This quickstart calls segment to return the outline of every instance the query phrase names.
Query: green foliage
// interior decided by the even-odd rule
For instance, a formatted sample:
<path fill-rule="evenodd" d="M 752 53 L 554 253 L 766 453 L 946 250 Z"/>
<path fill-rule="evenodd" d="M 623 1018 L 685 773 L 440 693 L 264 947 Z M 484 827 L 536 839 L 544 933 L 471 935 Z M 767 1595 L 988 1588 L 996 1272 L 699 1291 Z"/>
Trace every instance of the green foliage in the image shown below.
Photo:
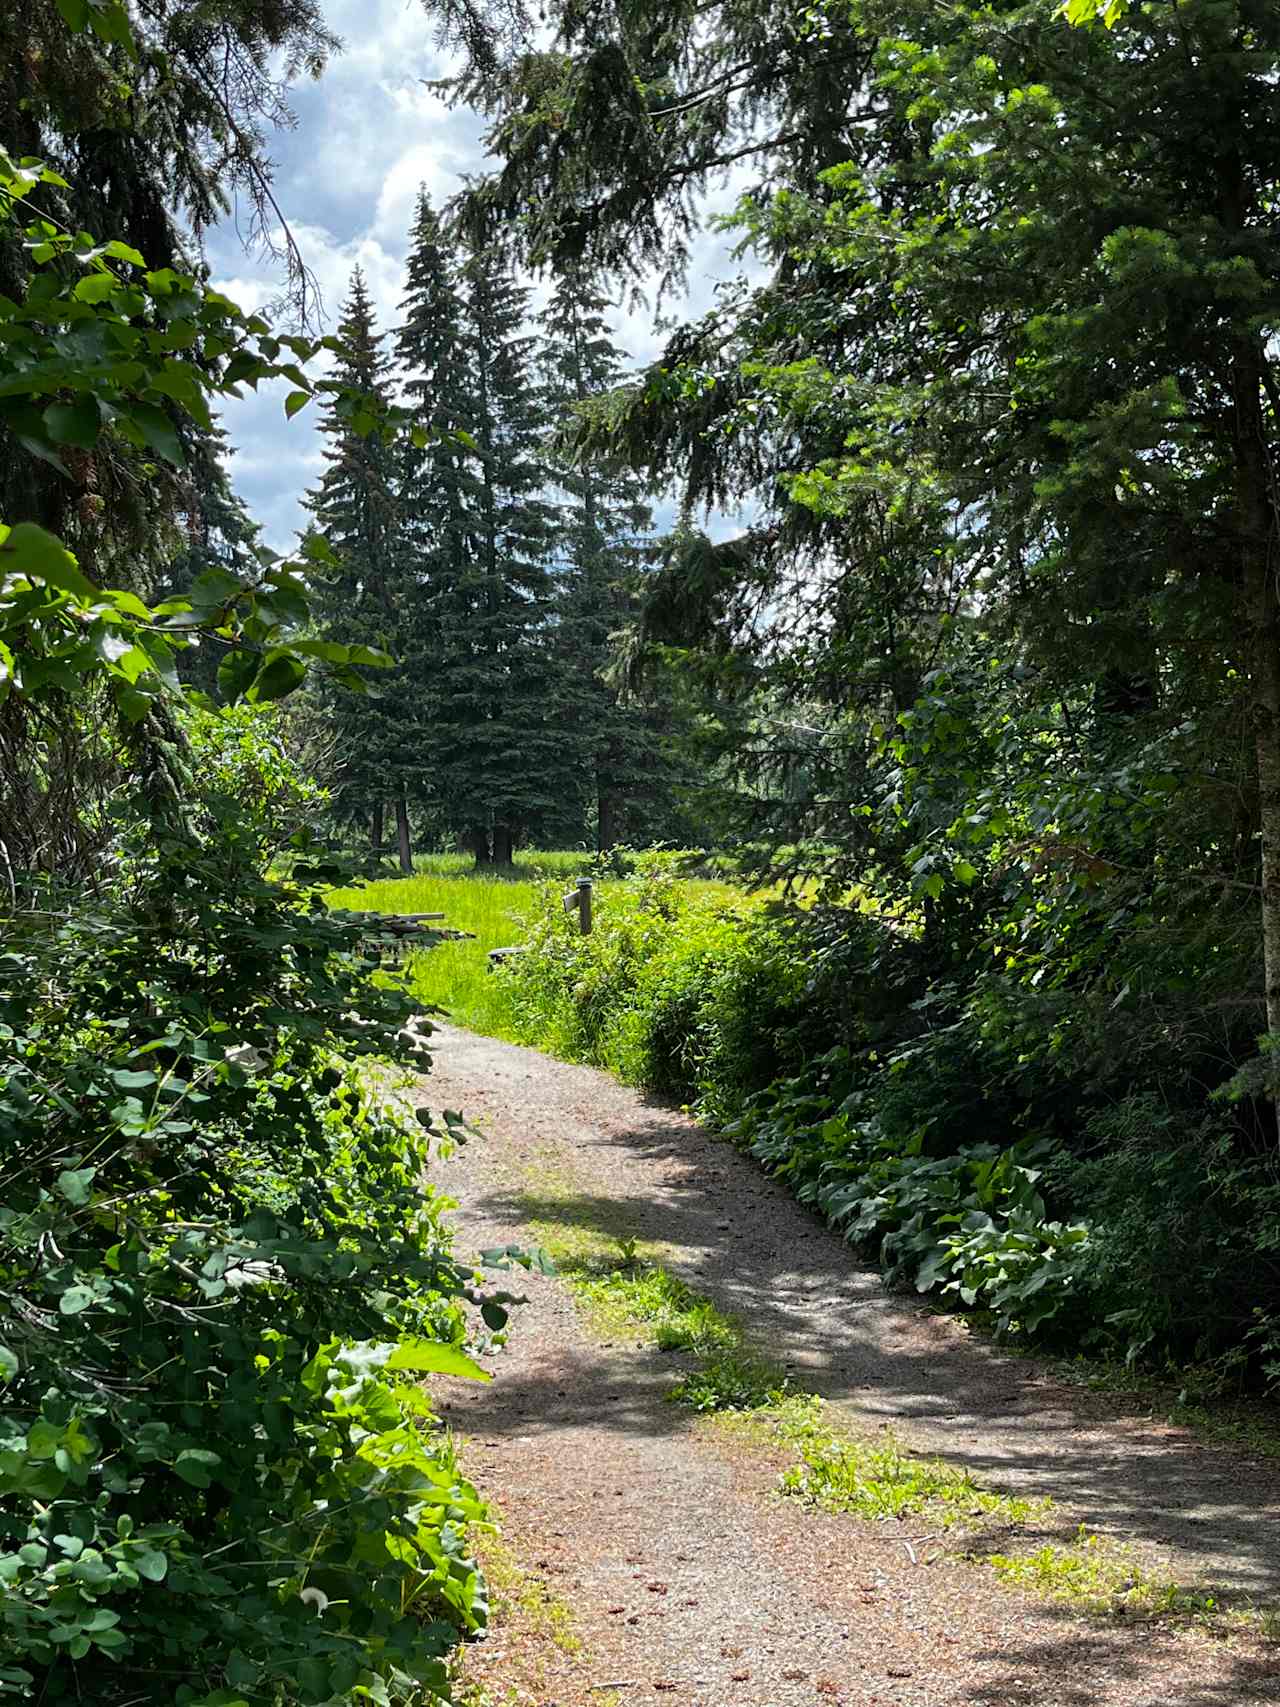
<path fill-rule="evenodd" d="M 800 1461 L 783 1473 L 780 1491 L 823 1510 L 851 1514 L 870 1521 L 889 1521 L 923 1513 L 943 1531 L 962 1525 L 968 1528 L 997 1522 L 1004 1526 L 1020 1526 L 1049 1509 L 1051 1501 L 1012 1497 L 981 1487 L 967 1471 L 905 1451 L 891 1435 L 872 1441 L 853 1439 L 832 1431 L 824 1421 L 819 1400 L 802 1409 L 793 1406 L 779 1409 L 775 1429 L 783 1438 L 799 1447 Z"/>
<path fill-rule="evenodd" d="M 969 1145 L 941 1158 L 923 1154 L 924 1132 L 906 1145 L 884 1134 L 874 1119 L 855 1113 L 872 1101 L 869 1093 L 852 1093 L 834 1113 L 829 1095 L 809 1070 L 799 1078 L 778 1084 L 756 1100 L 742 1120 L 729 1128 L 767 1167 L 787 1179 L 801 1201 L 814 1205 L 853 1244 L 876 1249 L 887 1280 L 904 1282 L 956 1304 L 990 1312 L 1000 1332 L 1033 1334 L 1074 1308 L 1090 1243 L 1087 1226 L 1050 1221 L 1038 1190 L 1040 1145 L 1022 1143 L 1002 1149 L 993 1144 Z M 848 1069 L 847 1051 L 820 1063 L 825 1075 Z"/>
<path fill-rule="evenodd" d="M 420 1184 L 429 1135 L 343 1063 L 343 1055 L 415 1050 L 403 994 L 370 988 L 355 926 L 329 917 L 317 899 L 333 871 L 294 834 L 287 878 L 260 876 L 261 825 L 215 781 L 194 831 L 154 821 L 130 854 L 128 891 L 64 914 L 51 932 L 38 912 L 13 915 L 0 974 L 4 1208 L 0 1215 L 0 1332 L 6 1377 L 0 1448 L 0 1568 L 8 1682 L 54 1701 L 79 1697 L 78 1664 L 113 1662 L 98 1698 L 199 1699 L 224 1688 L 249 1701 L 320 1702 L 358 1688 L 395 1700 L 413 1685 L 441 1691 L 448 1649 L 484 1619 L 484 1592 L 462 1536 L 483 1511 L 443 1445 L 427 1401 L 400 1369 L 481 1375 L 458 1351 L 465 1274 L 449 1257 L 436 1203 Z"/>
<path fill-rule="evenodd" d="M 1103 1618 L 1176 1625 L 1192 1625 L 1220 1637 L 1243 1629 L 1275 1639 L 1276 1609 L 1232 1606 L 1233 1595 L 1210 1588 L 1185 1586 L 1165 1574 L 1153 1571 L 1135 1552 L 1081 1525 L 1073 1541 L 1064 1546 L 1050 1543 L 1030 1552 L 992 1553 L 985 1561 L 1001 1581 Z"/>
<path fill-rule="evenodd" d="M 610 1066 L 627 1081 L 688 1098 L 714 1085 L 729 1095 L 764 1085 L 775 1074 L 780 1042 L 751 1052 L 770 1031 L 770 1022 L 799 1003 L 803 989 L 756 901 L 722 886 L 682 883 L 662 858 L 642 861 L 633 877 L 598 889 L 593 933 L 584 939 L 563 909 L 558 891 L 547 889 L 527 934 L 527 951 L 501 970 L 516 1035 L 570 1057 Z M 762 1020 L 756 1028 L 746 1022 L 747 1009 Z"/>
<path fill-rule="evenodd" d="M 524 319 L 528 294 L 499 248 L 471 241 L 457 226 L 445 227 L 423 195 L 416 210 L 403 323 L 397 332 L 396 355 L 425 442 L 404 448 L 396 488 L 403 506 L 401 553 L 408 649 L 423 731 L 414 745 L 415 795 L 433 826 L 473 850 L 477 864 L 508 865 L 519 834 L 559 827 L 562 802 L 573 797 L 574 756 L 557 738 L 557 703 L 563 680 L 549 649 L 553 609 L 552 563 L 558 517 L 548 497 L 544 414 Z"/>
<path fill-rule="evenodd" d="M 0 843 L 5 851 L 0 1029 L 0 1690 L 21 1700 L 272 1704 L 360 1697 L 385 1703 L 442 1695 L 449 1650 L 485 1621 L 484 1589 L 464 1534 L 483 1514 L 414 1375 L 485 1376 L 461 1348 L 470 1276 L 450 1255 L 437 1201 L 422 1183 L 430 1135 L 369 1073 L 370 1058 L 422 1064 L 408 995 L 371 979 L 359 921 L 330 915 L 322 893 L 346 875 L 296 822 L 317 797 L 283 755 L 266 704 L 292 691 L 315 659 L 358 687 L 357 668 L 386 662 L 371 648 L 313 637 L 303 569 L 331 558 L 322 539 L 309 541 L 294 566 L 261 553 L 247 576 L 213 568 L 154 609 L 130 590 L 97 588 L 82 563 L 40 524 L 0 523 Z M 395 418 L 339 380 L 312 386 L 300 366 L 319 346 L 273 335 L 266 323 L 118 242 L 99 244 L 40 215 L 24 229 L 34 271 L 20 300 L 0 297 L 0 377 L 5 424 L 26 455 L 63 471 L 69 455 L 118 437 L 140 455 L 181 462 L 180 421 L 207 422 L 209 396 L 280 374 L 390 433 Z M 173 660 L 193 638 L 220 651 L 221 713 L 183 694 Z M 10 235 L 38 186 L 59 188 L 57 173 L 0 155 L 0 226 Z M 109 21 L 119 9 L 93 7 L 72 23 Z"/>
<path fill-rule="evenodd" d="M 425 954 L 410 954 L 406 964 L 413 991 L 424 1004 L 445 1009 L 458 1023 L 491 1036 L 546 1042 L 549 1032 L 530 1037 L 531 1020 L 515 1018 L 508 979 L 491 974 L 487 955 L 490 948 L 521 946 L 533 921 L 561 906 L 560 898 L 573 877 L 594 872 L 597 905 L 608 896 L 616 875 L 655 863 L 674 869 L 694 857 L 676 852 L 649 854 L 614 848 L 606 860 L 582 852 L 521 850 L 510 868 L 475 869 L 473 857 L 465 854 L 419 855 L 416 861 L 418 877 L 372 881 L 366 887 L 335 892 L 329 899 L 335 905 L 391 912 L 444 912 L 447 925 L 469 932 L 474 940 L 445 942 Z M 681 880 L 680 888 L 696 896 L 725 898 L 732 893 L 724 884 L 692 878 Z M 565 923 L 577 931 L 576 916 Z"/>
<path fill-rule="evenodd" d="M 624 1247 L 620 1263 L 611 1259 L 588 1261 L 579 1266 L 561 1261 L 559 1271 L 569 1279 L 574 1291 L 587 1302 L 593 1314 L 607 1324 L 612 1321 L 629 1326 L 642 1325 L 660 1351 L 689 1351 L 701 1357 L 734 1345 L 738 1337 L 733 1327 L 708 1300 L 698 1297 L 683 1281 L 658 1265 L 639 1260 L 634 1253 L 634 1241 L 627 1241 L 633 1248 L 629 1255 Z"/>
<path fill-rule="evenodd" d="M 1271 1157 L 1240 1155 L 1227 1119 L 1173 1110 L 1150 1095 L 1137 1094 L 1094 1116 L 1088 1125 L 1093 1151 L 1078 1159 L 1059 1158 L 1058 1183 L 1086 1213 L 1094 1227 L 1082 1281 L 1106 1319 L 1097 1338 L 1133 1360 L 1177 1358 L 1196 1367 L 1200 1388 L 1221 1393 L 1239 1389 L 1254 1366 L 1271 1389 L 1280 1386 L 1280 1187 Z"/>
<path fill-rule="evenodd" d="M 1011 1325 L 1055 1304 L 1043 1324 L 1150 1357 L 1224 1357 L 1275 1381 L 1275 1046 L 1280 1027 L 1280 604 L 1275 591 L 1280 241 L 1274 216 L 1280 45 L 1275 8 L 1218 0 L 1129 8 L 1101 0 L 996 8 L 862 0 L 777 21 L 750 4 L 690 10 L 655 0 L 616 17 L 603 41 L 593 9 L 553 5 L 554 55 L 482 34 L 458 87 L 490 111 L 497 168 L 469 197 L 476 216 L 519 218 L 517 241 L 532 260 L 683 267 L 697 192 L 714 162 L 732 158 L 746 176 L 735 224 L 755 267 L 583 420 L 576 445 L 678 485 L 683 516 L 628 646 L 632 671 L 678 668 L 700 694 L 705 819 L 760 875 L 798 877 L 825 905 L 800 949 L 807 1015 L 767 970 L 757 1040 L 794 1084 L 797 1178 L 849 1154 L 848 1190 L 916 1204 L 917 1235 L 891 1225 L 890 1263 L 927 1261 L 935 1214 L 982 1191 L 981 1168 L 1011 1189 L 1036 1140 L 1053 1143 L 1044 1221 L 1033 1203 L 972 1204 L 964 1262 L 949 1233 L 944 1283 L 1001 1303 Z M 714 1061 L 748 1054 L 713 1038 L 697 984 L 719 980 L 739 949 L 679 920 L 689 950 L 654 939 L 644 971 L 603 946 L 512 970 L 568 1047 L 731 1114 Z M 716 541 L 690 520 L 704 506 L 754 515 L 736 536 Z M 803 1081 L 793 1068 L 838 1046 L 848 1059 Z M 1118 1109 L 1148 1133 L 1139 1145 L 1106 1121 Z M 857 893 L 884 923 L 872 932 L 849 903 Z M 1087 1257 L 1068 1231 L 1082 1216 L 1092 1224 Z M 826 1156 L 815 1132 L 845 1118 Z"/>
<path fill-rule="evenodd" d="M 705 1356 L 696 1369 L 681 1378 L 671 1390 L 670 1399 L 704 1415 L 729 1412 L 747 1412 L 782 1402 L 790 1391 L 790 1380 L 776 1363 L 739 1343 Z"/>

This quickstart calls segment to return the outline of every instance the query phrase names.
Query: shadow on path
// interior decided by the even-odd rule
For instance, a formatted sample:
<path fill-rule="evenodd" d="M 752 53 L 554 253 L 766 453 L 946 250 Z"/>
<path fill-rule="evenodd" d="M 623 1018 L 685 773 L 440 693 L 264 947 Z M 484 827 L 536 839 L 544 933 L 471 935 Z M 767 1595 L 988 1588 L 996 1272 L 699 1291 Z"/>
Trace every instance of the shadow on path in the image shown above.
<path fill-rule="evenodd" d="M 1274 1464 L 1198 1441 L 1185 1429 L 1116 1413 L 1114 1403 L 1061 1382 L 1034 1360 L 1010 1355 L 969 1333 L 960 1321 L 923 1310 L 911 1297 L 887 1293 L 874 1272 L 751 1161 L 708 1135 L 683 1113 L 663 1107 L 593 1070 L 443 1027 L 426 1093 L 502 1139 L 503 1181 L 463 1204 L 462 1237 L 473 1220 L 509 1226 L 515 1238 L 532 1195 L 539 1217 L 611 1238 L 632 1236 L 665 1245 L 664 1261 L 689 1284 L 738 1317 L 752 1340 L 865 1429 L 888 1425 L 908 1444 L 956 1462 L 994 1488 L 1053 1496 L 1071 1519 L 1172 1556 L 1178 1578 L 1258 1601 L 1280 1599 L 1280 1481 Z M 624 1435 L 654 1428 L 653 1394 L 660 1395 L 680 1368 L 677 1358 L 633 1354 L 632 1370 L 598 1406 L 593 1422 Z M 577 1420 L 585 1370 L 524 1372 L 503 1389 L 522 1427 L 557 1428 Z"/>

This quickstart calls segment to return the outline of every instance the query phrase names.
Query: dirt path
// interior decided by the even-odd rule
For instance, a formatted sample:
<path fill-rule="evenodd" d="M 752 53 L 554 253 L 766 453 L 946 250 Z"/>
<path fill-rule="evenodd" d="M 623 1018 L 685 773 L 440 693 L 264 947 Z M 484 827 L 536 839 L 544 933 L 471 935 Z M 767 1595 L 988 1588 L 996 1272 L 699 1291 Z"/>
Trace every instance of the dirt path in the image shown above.
<path fill-rule="evenodd" d="M 1108 1627 L 1004 1589 L 982 1567 L 911 1559 L 892 1528 L 825 1516 L 768 1498 L 776 1470 L 756 1452 L 727 1453 L 665 1399 L 671 1360 L 645 1348 L 602 1346 L 587 1334 L 561 1282 L 521 1277 L 530 1298 L 491 1386 L 447 1390 L 448 1416 L 469 1441 L 468 1465 L 503 1507 L 516 1551 L 576 1606 L 588 1660 L 570 1663 L 539 1707 L 586 1702 L 663 1700 L 705 1707 L 941 1707 L 955 1703 L 1215 1707 L 1232 1702 L 1280 1702 L 1280 1649 L 1130 1627 Z M 1273 1602 L 1280 1594 L 1280 1491 L 1274 1466 L 1200 1444 L 1179 1428 L 1105 1415 L 1101 1401 L 969 1336 L 961 1325 L 884 1292 L 876 1276 L 753 1165 L 688 1120 L 595 1072 L 443 1027 L 423 1101 L 461 1110 L 486 1136 L 440 1167 L 439 1184 L 460 1198 L 463 1248 L 524 1239 L 520 1191 L 558 1189 L 557 1220 L 664 1243 L 666 1264 L 743 1321 L 755 1340 L 863 1428 L 889 1423 L 906 1443 L 940 1454 L 1001 1489 L 1052 1495 L 1069 1518 L 1160 1553 L 1182 1583 Z"/>

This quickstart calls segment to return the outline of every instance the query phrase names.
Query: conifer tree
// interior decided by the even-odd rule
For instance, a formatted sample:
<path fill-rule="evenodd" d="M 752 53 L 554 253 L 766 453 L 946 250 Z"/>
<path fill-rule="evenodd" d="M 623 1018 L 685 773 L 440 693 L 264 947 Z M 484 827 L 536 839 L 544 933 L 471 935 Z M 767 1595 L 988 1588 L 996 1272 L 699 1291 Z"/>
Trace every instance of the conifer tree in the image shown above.
<path fill-rule="evenodd" d="M 185 545 L 165 571 L 165 583 L 171 594 L 183 594 L 201 574 L 216 568 L 239 576 L 257 567 L 254 551 L 260 529 L 234 489 L 226 464 L 227 434 L 216 422 L 212 429 L 186 434 L 186 514 L 180 521 Z M 178 670 L 184 680 L 213 695 L 220 654 L 210 636 L 179 655 Z"/>
<path fill-rule="evenodd" d="M 653 555 L 646 543 L 652 519 L 641 478 L 618 460 L 584 459 L 553 448 L 553 474 L 564 495 L 560 547 L 558 652 L 563 680 L 564 741 L 573 751 L 599 850 L 655 829 L 654 814 L 673 786 L 672 767 L 662 741 L 668 720 L 658 705 L 623 699 L 611 679 L 614 634 L 635 617 L 640 591 Z M 609 335 L 604 295 L 581 271 L 564 272 L 539 322 L 545 339 L 542 355 L 552 436 L 565 431 L 582 405 L 609 392 L 623 380 L 623 362 Z"/>
<path fill-rule="evenodd" d="M 338 40 L 324 25 L 320 0 L 205 0 L 198 8 L 182 0 L 151 0 L 126 7 L 131 41 L 96 7 L 37 0 L 6 0 L 0 11 L 0 147 L 15 158 L 38 157 L 64 176 L 66 184 L 42 183 L 33 189 L 29 205 L 59 226 L 124 241 L 143 253 L 150 268 L 193 272 L 202 261 L 202 235 L 238 201 L 249 242 L 287 265 L 292 305 L 305 314 L 315 308 L 313 283 L 274 196 L 268 138 L 271 129 L 293 124 L 285 90 L 301 72 L 318 75 Z M 61 536 L 96 574 L 150 594 L 176 548 L 173 527 L 186 506 L 185 482 L 164 467 L 144 474 L 146 458 L 117 434 L 102 434 L 91 452 L 72 445 L 58 467 L 25 452 L 32 404 L 15 396 L 0 398 L 0 514 L 26 516 Z M 0 295 L 20 299 L 30 274 L 30 253 L 8 237 L 0 245 Z"/>
<path fill-rule="evenodd" d="M 556 704 L 551 557 L 555 518 L 547 499 L 543 412 L 533 372 L 532 341 L 523 329 L 527 296 L 493 250 L 462 250 L 423 197 L 417 210 L 403 325 L 396 340 L 407 392 L 433 436 L 425 449 L 405 452 L 400 474 L 408 571 L 416 589 L 412 668 L 430 710 L 417 787 L 436 820 L 470 847 L 478 863 L 509 863 L 518 838 L 551 824 L 570 789 L 571 759 L 562 749 Z"/>
<path fill-rule="evenodd" d="M 338 560 L 315 604 L 319 617 L 340 627 L 344 640 L 378 646 L 402 659 L 406 609 L 394 449 L 359 416 L 336 404 L 324 416 L 326 468 L 317 488 L 305 501 Z M 394 801 L 401 869 L 413 869 L 407 795 L 416 762 L 411 737 L 414 698 L 408 668 L 403 662 L 393 671 L 381 672 L 370 697 L 332 691 L 324 704 L 336 743 L 334 790 L 343 815 L 369 825 L 375 852 L 380 847 L 383 801 Z M 391 364 L 383 350 L 363 274 L 355 270 L 337 333 L 343 345 L 336 378 L 374 399 L 388 396 Z"/>

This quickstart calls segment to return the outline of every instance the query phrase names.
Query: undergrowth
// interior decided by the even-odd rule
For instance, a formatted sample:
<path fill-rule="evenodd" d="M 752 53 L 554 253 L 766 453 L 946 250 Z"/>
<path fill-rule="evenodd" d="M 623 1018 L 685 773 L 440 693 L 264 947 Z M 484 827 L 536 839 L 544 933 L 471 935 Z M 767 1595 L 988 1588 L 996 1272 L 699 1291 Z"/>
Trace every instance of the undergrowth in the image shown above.
<path fill-rule="evenodd" d="M 1280 1182 L 1269 1146 L 1254 1142 L 1234 1079 L 1205 1106 L 1201 1080 L 1184 1084 L 1164 1061 L 1157 1096 L 1110 1047 L 1115 1018 L 1092 1013 L 1080 1036 L 1062 1028 L 1063 998 L 1019 992 L 996 972 L 945 978 L 919 918 L 872 916 L 859 905 L 688 882 L 642 859 L 625 879 L 600 886 L 594 934 L 584 939 L 563 912 L 553 883 L 532 898 L 524 947 L 484 988 L 490 1013 L 475 1024 L 688 1104 L 752 1155 L 897 1283 L 976 1316 L 1004 1339 L 1162 1372 L 1193 1371 L 1216 1398 L 1280 1384 Z"/>
<path fill-rule="evenodd" d="M 1280 1642 L 1280 1608 L 1235 1604 L 1219 1590 L 1181 1585 L 1170 1576 L 1151 1571 L 1131 1549 L 1081 1525 L 1071 1543 L 1048 1543 L 1030 1552 L 987 1555 L 984 1561 L 1004 1583 L 1070 1605 L 1090 1616 L 1197 1626 L 1217 1635 L 1240 1629 Z"/>

